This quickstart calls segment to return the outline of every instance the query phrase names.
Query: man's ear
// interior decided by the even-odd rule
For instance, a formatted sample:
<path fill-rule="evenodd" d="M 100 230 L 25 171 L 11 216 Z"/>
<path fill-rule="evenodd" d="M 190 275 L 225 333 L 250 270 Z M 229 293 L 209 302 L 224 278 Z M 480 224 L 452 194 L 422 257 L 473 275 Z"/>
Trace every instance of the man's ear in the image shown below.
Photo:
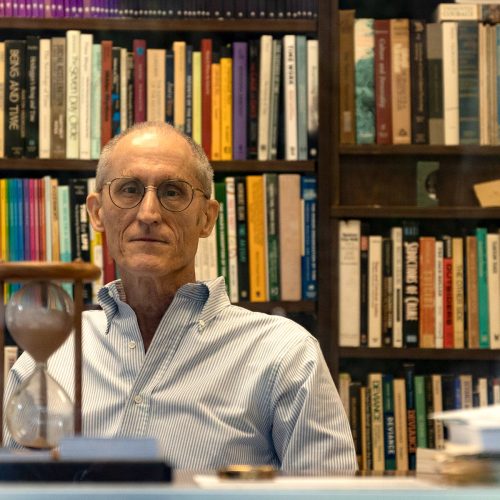
<path fill-rule="evenodd" d="M 100 193 L 95 192 L 88 194 L 86 202 L 87 208 L 93 229 L 98 232 L 104 232 L 104 227 L 101 216 L 101 197 Z"/>
<path fill-rule="evenodd" d="M 200 232 L 200 237 L 206 238 L 210 235 L 212 231 L 218 216 L 219 210 L 219 204 L 215 199 L 207 200 L 206 210 L 204 211 L 205 219 L 202 224 Z"/>

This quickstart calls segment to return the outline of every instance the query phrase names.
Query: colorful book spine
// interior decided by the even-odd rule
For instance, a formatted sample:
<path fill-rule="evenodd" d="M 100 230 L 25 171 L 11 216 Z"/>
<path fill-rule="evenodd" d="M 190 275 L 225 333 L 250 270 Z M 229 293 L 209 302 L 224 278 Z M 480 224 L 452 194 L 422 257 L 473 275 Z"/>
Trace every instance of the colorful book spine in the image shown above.
<path fill-rule="evenodd" d="M 317 206 L 317 180 L 315 176 L 303 175 L 301 178 L 301 197 L 303 201 L 304 221 L 304 232 L 302 258 L 302 298 L 306 300 L 317 300 L 317 257 L 316 248 L 317 230 L 316 226 Z"/>
<path fill-rule="evenodd" d="M 487 279 L 487 229 L 483 227 L 478 227 L 476 230 L 477 252 L 478 292 L 479 316 L 479 348 L 490 348 L 489 333 L 489 303 Z"/>
<path fill-rule="evenodd" d="M 307 74 L 306 70 L 307 66 L 307 48 L 305 35 L 296 35 L 296 65 L 297 121 L 297 160 L 307 160 L 308 156 L 307 135 Z"/>
<path fill-rule="evenodd" d="M 193 46 L 190 44 L 186 44 L 186 70 L 185 93 L 185 132 L 188 136 L 192 137 L 193 129 L 193 58 L 192 60 L 193 52 Z"/>
<path fill-rule="evenodd" d="M 236 192 L 237 230 L 238 270 L 239 300 L 245 301 L 249 300 L 249 277 L 248 254 L 247 210 L 246 191 L 246 184 L 245 177 L 238 175 L 235 179 Z"/>
<path fill-rule="evenodd" d="M 233 124 L 232 120 L 233 116 L 232 103 L 233 96 L 232 67 L 233 62 L 232 57 L 232 49 L 230 45 L 221 47 L 220 68 L 220 100 L 220 137 L 221 143 L 220 147 L 221 155 L 221 160 L 231 160 L 233 156 L 232 146 Z"/>
<path fill-rule="evenodd" d="M 202 135 L 202 145 L 208 158 L 212 159 L 211 147 L 212 139 L 212 96 L 211 98 L 212 90 L 211 72 L 212 60 L 212 40 L 208 38 L 204 38 L 201 42 L 201 91 Z"/>
<path fill-rule="evenodd" d="M 426 60 L 426 54 L 427 50 L 426 41 L 426 23 L 420 20 L 410 20 L 410 68 L 411 90 L 411 142 L 414 144 L 428 144 L 428 102 Z"/>
<path fill-rule="evenodd" d="M 146 120 L 146 40 L 142 39 L 134 39 L 133 42 L 134 66 L 134 122 L 139 123 Z"/>
<path fill-rule="evenodd" d="M 66 122 L 66 158 L 71 159 L 79 159 L 80 119 L 80 38 L 81 35 L 79 30 L 68 30 L 66 33 L 66 114 L 65 118 Z"/>
<path fill-rule="evenodd" d="M 48 159 L 51 155 L 51 131 L 52 119 L 51 96 L 51 40 L 48 38 L 41 38 L 39 48 L 40 61 L 39 76 L 39 157 L 42 159 Z"/>
<path fill-rule="evenodd" d="M 391 59 L 391 42 L 390 19 L 378 19 L 374 21 L 374 32 L 375 42 L 374 53 L 375 67 L 374 71 L 375 93 L 376 119 L 376 140 L 377 144 L 392 144 L 392 124 Z"/>
<path fill-rule="evenodd" d="M 404 258 L 403 263 L 403 320 L 404 345 L 408 347 L 418 347 L 419 318 L 419 229 L 418 222 L 414 221 L 405 221 L 403 224 L 403 254 Z"/>
<path fill-rule="evenodd" d="M 248 42 L 233 42 L 233 103 L 232 107 L 233 113 L 233 158 L 236 160 L 243 160 L 247 158 L 247 114 L 248 86 L 248 75 L 247 71 L 248 63 Z"/>

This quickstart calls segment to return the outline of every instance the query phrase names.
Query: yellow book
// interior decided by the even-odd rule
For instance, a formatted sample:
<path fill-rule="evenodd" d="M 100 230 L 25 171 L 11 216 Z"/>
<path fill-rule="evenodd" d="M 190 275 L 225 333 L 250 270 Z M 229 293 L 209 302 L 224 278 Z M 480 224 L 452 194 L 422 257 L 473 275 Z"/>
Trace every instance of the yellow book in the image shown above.
<path fill-rule="evenodd" d="M 211 99 L 212 136 L 211 141 L 211 160 L 221 160 L 221 92 L 220 65 L 218 53 L 213 52 L 213 61 L 211 67 L 212 94 Z"/>
<path fill-rule="evenodd" d="M 230 50 L 230 46 L 223 48 L 220 61 L 220 73 L 221 113 L 221 160 L 232 160 L 232 59 Z"/>
<path fill-rule="evenodd" d="M 201 51 L 193 51 L 192 58 L 192 64 L 193 100 L 193 115 L 192 138 L 197 144 L 201 144 L 202 140 L 202 106 L 201 101 L 202 97 L 201 80 Z"/>
<path fill-rule="evenodd" d="M 266 231 L 264 207 L 264 188 L 263 177 L 260 175 L 250 175 L 246 177 L 247 201 L 248 253 L 249 265 L 250 300 L 256 302 L 262 302 L 267 301 L 266 268 L 267 251 L 266 246 Z"/>
<path fill-rule="evenodd" d="M 7 191 L 7 179 L 0 179 L 0 260 L 8 260 L 9 256 L 8 247 L 8 214 Z"/>
<path fill-rule="evenodd" d="M 464 348 L 464 339 L 465 335 L 464 330 L 464 276 L 463 239 L 460 237 L 453 237 L 452 240 L 452 299 L 453 318 L 454 348 Z"/>
<path fill-rule="evenodd" d="M 176 41 L 173 43 L 174 63 L 174 126 L 183 132 L 185 129 L 185 106 L 186 96 L 185 92 L 186 84 L 186 41 Z"/>

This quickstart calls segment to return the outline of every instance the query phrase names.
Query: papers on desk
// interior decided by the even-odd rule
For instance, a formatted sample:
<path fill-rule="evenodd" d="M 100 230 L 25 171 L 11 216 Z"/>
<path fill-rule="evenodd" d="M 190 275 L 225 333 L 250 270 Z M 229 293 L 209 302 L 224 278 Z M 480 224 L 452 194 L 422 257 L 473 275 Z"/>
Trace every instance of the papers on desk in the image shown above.
<path fill-rule="evenodd" d="M 328 490 L 438 490 L 443 488 L 427 480 L 411 477 L 293 477 L 280 476 L 272 480 L 245 480 L 221 479 L 215 475 L 196 475 L 192 478 L 201 489 L 225 490 Z"/>

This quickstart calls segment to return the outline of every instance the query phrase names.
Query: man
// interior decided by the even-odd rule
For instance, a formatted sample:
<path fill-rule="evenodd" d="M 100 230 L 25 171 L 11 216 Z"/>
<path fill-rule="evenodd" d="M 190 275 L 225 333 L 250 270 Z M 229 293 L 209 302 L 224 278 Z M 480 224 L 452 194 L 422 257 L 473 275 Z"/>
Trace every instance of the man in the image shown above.
<path fill-rule="evenodd" d="M 202 150 L 168 124 L 144 123 L 131 128 L 110 142 L 104 149 L 97 169 L 96 192 L 88 195 L 87 204 L 93 229 L 105 233 L 110 253 L 116 263 L 121 279 L 106 285 L 98 295 L 103 311 L 87 311 L 83 319 L 83 434 L 95 436 L 151 436 L 157 438 L 166 461 L 180 469 L 213 469 L 234 463 L 269 464 L 290 472 L 352 470 L 356 468 L 355 452 L 346 416 L 316 340 L 300 326 L 285 318 L 256 313 L 230 304 L 222 277 L 206 283 L 196 282 L 194 263 L 199 238 L 209 236 L 218 215 L 218 203 L 209 197 L 213 172 Z M 72 337 L 49 361 L 49 371 L 72 395 Z M 33 361 L 24 354 L 13 369 L 8 392 L 27 378 L 33 367 Z"/>

